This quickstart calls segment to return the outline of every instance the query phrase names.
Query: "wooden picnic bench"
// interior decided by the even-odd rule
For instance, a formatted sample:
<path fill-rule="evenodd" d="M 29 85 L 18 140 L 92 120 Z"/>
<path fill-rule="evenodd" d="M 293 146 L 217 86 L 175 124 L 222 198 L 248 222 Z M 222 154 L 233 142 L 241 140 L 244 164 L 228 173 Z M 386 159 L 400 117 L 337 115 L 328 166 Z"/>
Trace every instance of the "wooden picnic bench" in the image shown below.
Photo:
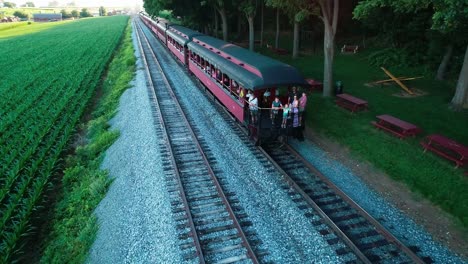
<path fill-rule="evenodd" d="M 315 91 L 322 91 L 323 89 L 323 83 L 315 80 L 313 79 L 306 79 L 307 82 L 310 86 L 309 92 L 310 90 L 310 92 Z"/>
<path fill-rule="evenodd" d="M 415 125 L 405 121 L 399 119 L 390 115 L 380 115 L 376 117 L 379 122 L 372 121 L 372 124 L 379 129 L 380 128 L 389 132 L 401 139 L 410 136 L 414 136 L 422 131 Z"/>
<path fill-rule="evenodd" d="M 367 109 L 368 106 L 368 102 L 359 98 L 353 96 L 348 94 L 342 93 L 344 94 L 337 94 L 335 103 L 340 106 L 349 110 L 352 112 L 354 112 L 359 110 L 363 110 Z"/>
<path fill-rule="evenodd" d="M 341 53 L 354 53 L 354 54 L 358 52 L 359 46 L 357 45 L 344 45 L 341 50 Z"/>
<path fill-rule="evenodd" d="M 437 154 L 456 163 L 456 167 L 463 166 L 468 163 L 468 147 L 453 140 L 437 134 L 427 136 L 422 142 L 420 142 L 424 149 L 425 153 L 428 149 Z"/>

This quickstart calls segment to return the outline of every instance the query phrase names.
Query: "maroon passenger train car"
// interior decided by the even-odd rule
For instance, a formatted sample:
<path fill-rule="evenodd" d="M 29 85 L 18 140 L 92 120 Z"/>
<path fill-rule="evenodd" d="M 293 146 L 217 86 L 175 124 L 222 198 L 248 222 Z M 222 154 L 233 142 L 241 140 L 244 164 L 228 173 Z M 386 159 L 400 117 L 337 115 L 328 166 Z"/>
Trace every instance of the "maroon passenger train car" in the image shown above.
<path fill-rule="evenodd" d="M 285 96 L 290 87 L 295 86 L 309 87 L 309 85 L 294 67 L 227 42 L 211 37 L 181 26 L 158 22 L 153 28 L 152 20 L 146 16 L 142 15 L 143 21 L 158 37 L 178 59 L 205 87 L 209 92 L 215 96 L 236 119 L 247 127 L 253 139 L 259 143 L 266 139 L 273 139 L 283 132 L 279 122 L 273 122 L 270 118 L 270 108 L 275 96 Z M 251 121 L 246 95 L 248 90 L 254 93 L 258 99 L 260 109 L 256 124 Z M 167 25 L 166 31 L 162 30 L 162 23 Z M 164 37 L 160 36 L 163 32 L 165 33 Z"/>

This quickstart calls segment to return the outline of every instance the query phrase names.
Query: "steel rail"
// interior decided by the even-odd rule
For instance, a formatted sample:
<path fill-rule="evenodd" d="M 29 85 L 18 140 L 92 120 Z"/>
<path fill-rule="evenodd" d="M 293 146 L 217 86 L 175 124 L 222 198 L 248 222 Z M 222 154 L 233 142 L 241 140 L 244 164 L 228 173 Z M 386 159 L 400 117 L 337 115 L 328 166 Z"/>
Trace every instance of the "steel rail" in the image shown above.
<path fill-rule="evenodd" d="M 139 33 L 144 35 L 144 33 L 137 29 L 136 31 L 137 42 L 139 46 L 146 75 L 149 80 L 148 84 L 148 90 L 151 92 L 155 99 L 154 102 L 156 104 L 156 108 L 159 113 L 159 120 L 163 128 L 163 136 L 168 148 L 170 155 L 171 162 L 174 168 L 177 168 L 176 161 L 175 161 L 173 152 L 169 142 L 169 136 L 167 133 L 166 125 L 161 113 L 158 100 L 154 90 L 153 81 L 150 74 L 146 56 L 144 52 Z M 189 209 L 188 201 L 185 195 L 183 191 L 179 193 L 184 204 L 184 209 L 187 216 L 189 225 L 196 249 L 196 253 L 199 259 L 201 264 L 205 264 L 205 261 L 199 239 L 190 210 Z M 178 169 L 174 170 L 179 188 L 183 189 Z M 136 29 L 138 27 L 137 22 L 133 21 Z"/>
<path fill-rule="evenodd" d="M 294 188 L 296 192 L 300 194 L 304 200 L 306 200 L 309 204 L 324 220 L 336 233 L 337 236 L 341 238 L 346 245 L 351 248 L 351 249 L 362 262 L 368 264 L 372 263 L 364 254 L 339 227 L 335 224 L 323 210 L 312 200 L 310 196 L 305 193 L 302 189 L 281 167 L 260 145 L 259 149 L 265 156 L 277 169 L 285 178 L 289 185 Z"/>
<path fill-rule="evenodd" d="M 223 203 L 225 206 L 232 221 L 242 241 L 242 245 L 246 248 L 248 257 L 249 256 L 253 263 L 259 263 L 257 258 L 252 249 L 247 239 L 245 234 L 242 229 L 237 218 L 234 213 L 214 172 L 211 167 L 207 158 L 193 130 L 193 129 L 181 107 L 179 102 L 174 92 L 173 91 L 164 71 L 161 66 L 157 58 L 152 49 L 151 50 L 151 56 L 155 59 L 156 65 L 162 74 L 163 79 L 167 87 L 169 92 L 172 96 L 177 107 L 180 111 L 182 113 L 181 117 L 186 124 L 188 128 L 194 142 L 202 157 L 210 176 L 214 183 Z M 151 46 L 148 40 L 145 35 L 145 40 L 150 48 Z M 177 173 L 179 183 L 181 184 L 179 174 Z M 171 152 L 172 155 L 172 149 Z"/>
<path fill-rule="evenodd" d="M 415 263 L 424 264 L 422 263 L 426 263 L 410 249 L 406 246 L 392 234 L 382 225 L 376 220 L 353 200 L 347 195 L 337 186 L 333 183 L 312 165 L 299 153 L 286 143 L 285 147 L 292 153 L 300 160 L 301 160 L 306 167 L 314 173 L 324 182 L 335 191 L 337 195 L 338 195 L 347 202 L 348 202 L 350 206 L 357 210 L 363 217 L 376 227 L 376 230 L 390 242 L 392 243 L 401 250 Z"/>

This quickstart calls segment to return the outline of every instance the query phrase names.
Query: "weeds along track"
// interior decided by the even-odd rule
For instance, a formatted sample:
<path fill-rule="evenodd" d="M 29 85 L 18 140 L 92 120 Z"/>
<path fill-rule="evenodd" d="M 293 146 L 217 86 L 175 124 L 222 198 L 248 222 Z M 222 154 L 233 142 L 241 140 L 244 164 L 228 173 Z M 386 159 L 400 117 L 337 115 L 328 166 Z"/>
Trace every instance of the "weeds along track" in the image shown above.
<path fill-rule="evenodd" d="M 432 259 L 427 256 L 418 255 L 419 249 L 413 246 L 408 247 L 396 238 L 350 198 L 331 182 L 314 167 L 299 155 L 296 151 L 286 144 L 281 147 L 273 143 L 262 147 L 262 151 L 282 172 L 294 191 L 291 191 L 291 195 L 295 195 L 295 201 L 299 207 L 303 209 L 312 208 L 322 216 L 320 221 L 311 221 L 319 229 L 322 235 L 327 236 L 330 232 L 322 227 L 326 226 L 331 227 L 336 234 L 343 240 L 364 263 L 433 263 Z M 328 239 L 329 245 L 336 243 L 334 239 Z M 346 254 L 347 252 L 341 250 L 338 254 Z M 305 214 L 309 217 L 314 217 L 309 213 Z"/>
<path fill-rule="evenodd" d="M 246 263 L 258 263 L 256 253 L 250 243 L 258 244 L 252 236 L 244 232 L 241 222 L 238 218 L 245 218 L 244 214 L 240 214 L 231 205 L 229 200 L 233 201 L 233 194 L 225 194 L 217 178 L 222 171 L 214 170 L 210 164 L 211 155 L 203 150 L 203 142 L 192 128 L 179 103 L 145 35 L 137 23 L 135 25 L 138 41 L 149 80 L 148 88 L 152 105 L 155 125 L 162 149 L 163 163 L 167 185 L 171 196 L 171 206 L 178 225 L 180 246 L 186 260 L 197 260 L 201 263 L 228 263 L 242 261 Z"/>

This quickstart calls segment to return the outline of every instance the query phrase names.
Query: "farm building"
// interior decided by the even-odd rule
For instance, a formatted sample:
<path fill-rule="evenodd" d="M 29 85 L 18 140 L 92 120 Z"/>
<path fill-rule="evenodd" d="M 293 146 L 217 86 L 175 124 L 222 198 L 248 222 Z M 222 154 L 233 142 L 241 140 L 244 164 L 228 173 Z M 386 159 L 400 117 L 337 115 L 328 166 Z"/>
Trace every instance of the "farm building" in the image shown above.
<path fill-rule="evenodd" d="M 44 22 L 61 21 L 62 19 L 62 14 L 60 13 L 57 14 L 53 13 L 42 13 L 40 14 L 33 14 L 33 18 L 34 22 Z"/>

